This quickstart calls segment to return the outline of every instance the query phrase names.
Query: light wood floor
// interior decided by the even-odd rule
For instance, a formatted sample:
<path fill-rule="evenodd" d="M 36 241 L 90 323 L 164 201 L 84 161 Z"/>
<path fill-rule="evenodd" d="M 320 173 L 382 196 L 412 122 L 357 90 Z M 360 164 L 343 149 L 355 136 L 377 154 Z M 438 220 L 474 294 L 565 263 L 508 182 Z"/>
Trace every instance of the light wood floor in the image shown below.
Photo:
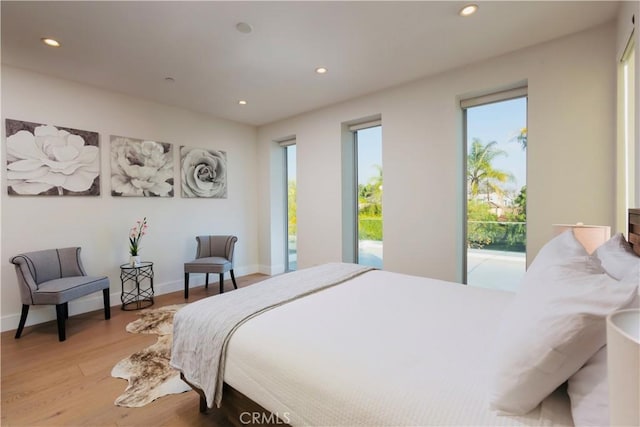
<path fill-rule="evenodd" d="M 111 369 L 118 361 L 156 341 L 156 335 L 128 334 L 124 326 L 138 317 L 136 311 L 123 311 L 117 306 L 111 308 L 111 320 L 104 320 L 103 310 L 74 316 L 67 321 L 67 340 L 59 343 L 55 321 L 25 328 L 21 338 L 14 339 L 15 330 L 1 333 L 1 426 L 217 426 L 226 424 L 217 420 L 215 410 L 205 415 L 199 412 L 199 396 L 193 391 L 177 395 L 165 396 L 141 408 L 124 408 L 115 406 L 113 402 L 126 388 L 128 381 L 110 377 Z M 217 294 L 218 282 L 212 282 L 207 290 L 203 287 L 190 288 L 189 302 Z M 185 302 L 182 291 L 155 297 L 154 309 L 165 305 Z M 254 274 L 237 278 L 238 287 L 247 286 L 265 279 L 270 276 Z M 234 287 L 228 279 L 225 283 L 226 292 Z"/>

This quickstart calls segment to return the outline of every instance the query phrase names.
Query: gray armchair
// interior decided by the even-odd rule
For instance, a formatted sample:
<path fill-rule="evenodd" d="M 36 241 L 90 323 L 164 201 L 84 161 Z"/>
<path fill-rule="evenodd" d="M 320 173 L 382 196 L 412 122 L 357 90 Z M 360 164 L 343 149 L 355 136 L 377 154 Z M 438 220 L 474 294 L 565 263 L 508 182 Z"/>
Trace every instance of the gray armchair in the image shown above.
<path fill-rule="evenodd" d="M 208 288 L 209 278 L 209 273 L 219 273 L 219 292 L 223 294 L 224 274 L 229 270 L 234 288 L 237 289 L 233 268 L 233 257 L 235 244 L 237 241 L 237 236 L 198 236 L 196 239 L 198 244 L 197 248 L 196 259 L 184 264 L 185 280 L 184 296 L 187 300 L 189 293 L 189 273 L 205 273 L 205 288 Z"/>
<path fill-rule="evenodd" d="M 87 275 L 82 265 L 80 257 L 80 246 L 59 249 L 51 249 L 21 254 L 11 258 L 10 262 L 14 264 L 17 275 L 22 303 L 22 312 L 15 338 L 20 338 L 31 305 L 56 305 L 56 310 L 59 341 L 64 341 L 66 337 L 65 330 L 65 322 L 68 317 L 68 301 L 102 290 L 103 295 L 105 319 L 110 319 L 109 280 L 106 276 L 96 277 Z"/>

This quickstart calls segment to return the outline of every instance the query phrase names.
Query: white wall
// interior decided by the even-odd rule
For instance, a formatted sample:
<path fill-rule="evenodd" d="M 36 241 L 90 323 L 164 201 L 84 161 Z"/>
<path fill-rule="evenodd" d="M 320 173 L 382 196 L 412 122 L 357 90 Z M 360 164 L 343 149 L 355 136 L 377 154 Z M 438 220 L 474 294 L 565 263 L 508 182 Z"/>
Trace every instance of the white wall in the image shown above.
<path fill-rule="evenodd" d="M 183 289 L 183 263 L 195 256 L 196 245 L 195 236 L 199 234 L 235 234 L 239 237 L 235 254 L 235 271 L 238 276 L 258 271 L 256 170 L 257 166 L 256 129 L 252 127 L 142 100 L 10 67 L 2 66 L 2 116 L 3 136 L 6 118 L 49 124 L 99 132 L 101 163 L 101 195 L 97 197 L 39 197 L 7 196 L 6 170 L 2 167 L 2 237 L 1 298 L 2 330 L 16 329 L 21 306 L 14 267 L 7 261 L 10 257 L 22 252 L 56 247 L 81 246 L 83 262 L 89 274 L 108 275 L 111 283 L 111 304 L 120 304 L 120 265 L 128 260 L 128 232 L 136 220 L 146 216 L 149 223 L 148 234 L 142 240 L 142 258 L 154 262 L 156 294 Z M 118 135 L 172 143 L 174 152 L 175 195 L 171 198 L 135 198 L 111 197 L 109 154 L 109 135 Z M 183 199 L 180 194 L 178 157 L 180 145 L 226 150 L 228 158 L 228 199 Z M 71 314 L 101 308 L 101 293 L 69 304 Z M 28 324 L 56 318 L 54 307 L 33 307 L 29 314 Z M 204 277 L 193 276 L 192 284 L 204 283 Z M 2 153 L 5 165 L 6 148 L 3 142 Z"/>
<path fill-rule="evenodd" d="M 271 214 L 260 218 L 260 264 L 278 268 L 283 262 L 282 244 L 283 212 L 281 181 L 272 179 L 281 173 L 282 162 L 276 154 L 279 148 L 272 141 L 292 133 L 297 138 L 298 232 L 298 261 L 300 268 L 342 259 L 341 156 L 341 123 L 381 113 L 383 126 L 384 208 L 384 269 L 450 280 L 461 280 L 462 228 L 462 199 L 465 195 L 462 167 L 461 113 L 457 100 L 463 95 L 493 91 L 526 79 L 529 89 L 528 122 L 529 141 L 528 156 L 528 256 L 530 261 L 551 235 L 551 224 L 581 221 L 596 224 L 614 224 L 615 105 L 616 83 L 615 49 L 616 33 L 614 25 L 610 24 L 585 32 L 464 67 L 258 128 L 259 154 L 260 210 Z"/>

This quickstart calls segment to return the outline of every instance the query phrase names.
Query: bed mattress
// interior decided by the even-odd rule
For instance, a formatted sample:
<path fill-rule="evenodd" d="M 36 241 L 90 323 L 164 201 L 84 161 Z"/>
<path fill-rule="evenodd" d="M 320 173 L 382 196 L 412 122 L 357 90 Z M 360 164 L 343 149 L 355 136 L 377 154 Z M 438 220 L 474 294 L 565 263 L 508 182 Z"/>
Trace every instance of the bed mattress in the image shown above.
<path fill-rule="evenodd" d="M 510 425 L 573 425 L 567 394 L 558 390 L 534 410 L 523 416 L 502 416 L 490 410 L 486 398 L 486 383 L 490 364 L 489 355 L 501 314 L 513 295 L 507 292 L 469 287 L 454 283 L 382 271 L 371 271 L 342 284 L 284 305 L 253 318 L 237 329 L 229 342 L 224 380 L 231 386 L 292 425 L 439 425 L 491 426 Z"/>

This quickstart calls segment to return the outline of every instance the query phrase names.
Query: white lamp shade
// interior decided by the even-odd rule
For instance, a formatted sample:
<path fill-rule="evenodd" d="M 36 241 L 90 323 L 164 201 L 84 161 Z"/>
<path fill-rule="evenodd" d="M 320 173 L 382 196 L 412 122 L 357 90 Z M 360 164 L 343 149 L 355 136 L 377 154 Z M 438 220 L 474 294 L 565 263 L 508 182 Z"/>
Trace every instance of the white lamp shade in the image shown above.
<path fill-rule="evenodd" d="M 584 225 L 580 223 L 575 224 L 553 224 L 554 235 L 560 234 L 567 230 L 573 230 L 574 235 L 579 242 L 583 245 L 589 254 L 592 254 L 597 248 L 608 240 L 609 240 L 611 233 L 611 226 L 588 225 Z"/>
<path fill-rule="evenodd" d="M 640 426 L 640 309 L 628 309 L 615 312 L 607 317 L 607 354 L 611 426 Z"/>

